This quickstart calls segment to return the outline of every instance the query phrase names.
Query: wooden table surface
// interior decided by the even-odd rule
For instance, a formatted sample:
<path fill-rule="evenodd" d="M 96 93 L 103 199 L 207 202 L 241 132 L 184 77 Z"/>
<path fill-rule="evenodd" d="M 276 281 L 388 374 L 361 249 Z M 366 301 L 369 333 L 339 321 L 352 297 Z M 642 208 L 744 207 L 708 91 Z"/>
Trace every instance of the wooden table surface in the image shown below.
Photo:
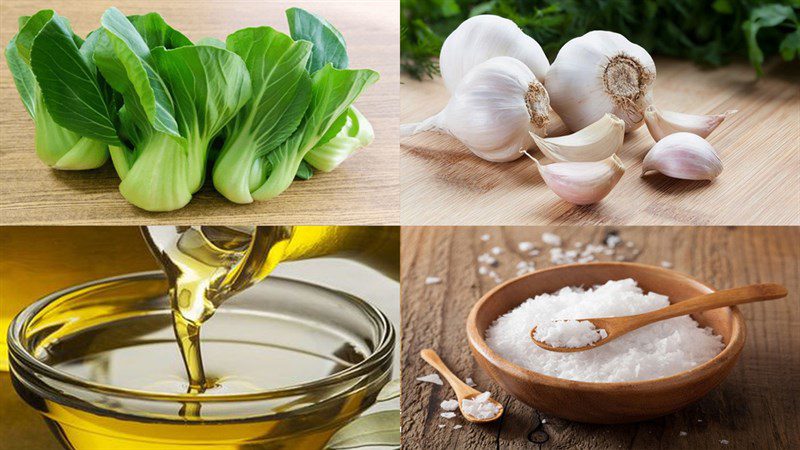
<path fill-rule="evenodd" d="M 791 293 L 787 299 L 741 306 L 747 325 L 747 340 L 735 369 L 723 383 L 698 402 L 674 414 L 650 421 L 626 425 L 606 426 L 581 424 L 542 414 L 507 395 L 478 367 L 468 348 L 464 323 L 473 304 L 496 284 L 487 277 L 476 274 L 476 257 L 496 245 L 504 248 L 497 271 L 504 280 L 513 277 L 521 254 L 516 251 L 518 241 L 541 242 L 542 231 L 552 231 L 563 237 L 565 249 L 578 241 L 600 243 L 610 228 L 601 227 L 519 228 L 490 228 L 404 227 L 402 238 L 402 394 L 404 447 L 410 450 L 434 448 L 495 449 L 541 449 L 642 448 L 800 448 L 800 288 L 800 229 L 784 227 L 628 227 L 617 230 L 624 241 L 632 240 L 641 252 L 636 261 L 655 265 L 669 260 L 677 271 L 688 273 L 720 289 L 760 282 L 782 282 Z M 448 420 L 439 417 L 441 401 L 455 397 L 448 387 L 419 382 L 415 378 L 434 372 L 418 355 L 421 348 L 433 347 L 462 379 L 471 375 L 480 389 L 488 390 L 504 404 L 506 413 L 502 421 L 483 426 L 468 424 L 460 417 Z M 442 284 L 425 285 L 427 276 L 441 276 Z M 539 268 L 550 266 L 542 255 L 534 260 Z M 486 232 L 492 237 L 484 243 L 478 237 Z M 460 430 L 452 429 L 455 424 L 464 425 Z"/>
<path fill-rule="evenodd" d="M 215 191 L 209 181 L 186 208 L 168 213 L 147 213 L 127 203 L 117 190 L 119 180 L 110 162 L 98 170 L 74 172 L 52 170 L 37 159 L 33 146 L 33 123 L 23 107 L 4 58 L 0 68 L 0 224 L 120 224 L 201 222 L 219 224 L 255 222 L 262 224 L 296 223 L 319 224 L 395 224 L 399 222 L 398 111 L 399 96 L 399 2 L 390 0 L 370 2 L 366 8 L 363 1 L 292 2 L 255 0 L 216 1 L 171 0 L 167 1 L 99 0 L 73 1 L 16 0 L 1 2 L 2 30 L 0 38 L 4 47 L 17 30 L 17 18 L 50 7 L 69 19 L 75 31 L 82 35 L 97 27 L 103 11 L 113 5 L 130 15 L 158 11 L 167 22 L 194 40 L 207 36 L 224 39 L 231 32 L 249 26 L 269 25 L 285 32 L 289 31 L 283 11 L 291 6 L 301 7 L 325 17 L 343 33 L 348 45 L 351 67 L 373 69 L 381 73 L 380 81 L 363 94 L 356 104 L 374 126 L 376 137 L 371 145 L 359 151 L 331 173 L 316 173 L 311 180 L 295 182 L 284 194 L 273 200 L 245 205 L 232 204 Z"/>
<path fill-rule="evenodd" d="M 478 158 L 451 136 L 425 133 L 401 140 L 401 220 L 403 224 L 424 225 L 537 225 L 560 224 L 657 225 L 783 225 L 800 223 L 800 65 L 770 61 L 763 79 L 756 82 L 753 69 L 745 63 L 737 63 L 721 69 L 704 71 L 689 62 L 656 58 L 658 73 L 654 91 L 655 103 L 662 109 L 697 114 L 719 113 L 732 109 L 740 110 L 708 138 L 720 154 L 725 169 L 714 182 L 674 180 L 659 174 L 640 179 L 642 159 L 654 142 L 644 126 L 629 135 L 619 155 L 628 169 L 613 191 L 600 203 L 590 206 L 575 206 L 563 201 L 547 188 L 530 160 L 524 157 L 509 163 L 491 163 Z M 401 90 L 401 123 L 417 122 L 440 111 L 450 98 L 441 79 L 418 81 L 403 76 Z"/>

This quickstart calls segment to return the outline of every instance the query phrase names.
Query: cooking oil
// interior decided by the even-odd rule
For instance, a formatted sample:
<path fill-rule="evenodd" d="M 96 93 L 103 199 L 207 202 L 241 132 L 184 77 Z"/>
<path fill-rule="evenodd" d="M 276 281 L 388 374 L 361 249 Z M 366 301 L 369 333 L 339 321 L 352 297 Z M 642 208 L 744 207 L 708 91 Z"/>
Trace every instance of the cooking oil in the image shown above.
<path fill-rule="evenodd" d="M 140 280 L 136 287 L 121 282 L 79 289 L 60 301 L 82 300 L 61 313 L 50 312 L 51 325 L 41 318 L 32 329 L 49 335 L 38 338 L 31 352 L 38 361 L 80 380 L 89 380 L 102 394 L 90 401 L 71 402 L 68 390 L 60 382 L 56 397 L 46 395 L 47 388 L 26 384 L 23 363 L 13 364 L 15 386 L 24 399 L 43 413 L 67 448 L 182 449 L 200 445 L 210 449 L 255 449 L 320 448 L 337 429 L 372 403 L 379 389 L 388 379 L 391 355 L 369 371 L 352 375 L 375 352 L 376 336 L 362 330 L 364 337 L 336 327 L 365 327 L 352 321 L 363 311 L 314 303 L 314 295 L 302 292 L 305 285 L 286 287 L 286 281 L 272 280 L 248 291 L 244 289 L 266 278 L 279 262 L 329 255 L 344 256 L 365 262 L 396 278 L 399 255 L 399 230 L 391 227 L 237 227 L 193 226 L 189 227 L 148 227 L 142 230 L 145 240 L 166 274 L 166 280 Z M 323 382 L 321 387 L 313 387 L 317 381 L 335 379 L 341 375 L 345 382 Z M 217 309 L 234 296 L 229 307 Z"/>

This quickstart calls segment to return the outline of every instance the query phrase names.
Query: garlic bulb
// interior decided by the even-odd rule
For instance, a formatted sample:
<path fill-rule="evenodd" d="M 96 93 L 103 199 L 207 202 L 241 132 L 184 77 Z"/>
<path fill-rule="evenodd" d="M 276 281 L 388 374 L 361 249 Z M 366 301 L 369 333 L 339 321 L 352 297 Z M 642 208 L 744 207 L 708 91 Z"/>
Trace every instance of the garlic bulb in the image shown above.
<path fill-rule="evenodd" d="M 493 58 L 473 68 L 462 81 L 452 96 L 448 104 L 440 113 L 417 124 L 406 124 L 401 127 L 401 136 L 407 136 L 426 131 L 436 131 L 450 134 L 467 146 L 474 154 L 488 161 L 503 162 L 518 159 L 520 150 L 529 148 L 534 144 L 529 133 L 545 134 L 549 120 L 549 98 L 543 86 L 523 63 L 513 58 L 502 56 Z"/>
<path fill-rule="evenodd" d="M 651 104 L 645 111 L 645 119 L 647 127 L 654 140 L 658 141 L 670 134 L 680 132 L 687 132 L 692 133 L 704 138 L 711 134 L 726 118 L 736 113 L 738 110 L 730 110 L 722 114 L 714 115 L 694 115 L 668 111 L 661 111 Z"/>
<path fill-rule="evenodd" d="M 512 21 L 495 15 L 479 15 L 470 18 L 459 25 L 446 39 L 442 47 L 439 60 L 442 77 L 449 92 L 454 92 L 461 81 L 472 68 L 494 57 L 501 56 L 513 57 L 526 65 L 539 80 L 543 80 L 549 67 L 549 62 L 541 47 L 535 40 L 528 36 Z"/>
<path fill-rule="evenodd" d="M 525 152 L 535 162 L 540 174 L 550 189 L 565 201 L 578 205 L 584 205 L 597 203 L 608 195 L 623 175 L 625 168 L 621 160 L 615 154 L 603 161 L 591 162 L 560 162 L 543 165 L 537 160 Z"/>
<path fill-rule="evenodd" d="M 656 69 L 652 57 L 641 47 L 632 43 L 620 34 L 606 31 L 592 31 L 580 37 L 572 39 L 562 47 L 550 68 L 544 83 L 550 96 L 553 108 L 567 125 L 573 130 L 580 130 L 595 122 L 607 113 L 614 114 L 626 123 L 626 133 L 637 128 L 643 123 L 645 108 L 652 103 L 651 87 L 656 77 Z"/>
<path fill-rule="evenodd" d="M 602 118 L 585 128 L 575 133 L 561 137 L 545 138 L 533 134 L 531 135 L 538 148 L 542 151 L 544 155 L 556 161 L 588 162 L 604 160 L 617 152 L 622 147 L 625 133 L 625 125 L 622 120 L 611 114 L 605 114 Z"/>
<path fill-rule="evenodd" d="M 698 135 L 686 132 L 678 132 L 669 135 L 657 142 L 647 154 L 643 162 L 642 176 L 651 171 L 657 171 L 670 177 L 689 180 L 713 180 L 723 171 L 722 163 L 713 147 L 704 139 Z"/>

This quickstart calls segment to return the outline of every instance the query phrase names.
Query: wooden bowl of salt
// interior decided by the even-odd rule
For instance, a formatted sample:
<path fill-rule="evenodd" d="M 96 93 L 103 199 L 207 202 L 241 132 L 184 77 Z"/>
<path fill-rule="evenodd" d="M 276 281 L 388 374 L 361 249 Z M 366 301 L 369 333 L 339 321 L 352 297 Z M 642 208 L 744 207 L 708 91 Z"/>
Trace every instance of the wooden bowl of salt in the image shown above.
<path fill-rule="evenodd" d="M 591 382 L 570 380 L 547 375 L 530 370 L 509 361 L 490 348 L 485 339 L 486 331 L 497 319 L 536 295 L 555 292 L 564 287 L 601 285 L 610 280 L 633 278 L 644 292 L 654 292 L 668 296 L 671 304 L 714 291 L 711 287 L 685 274 L 659 267 L 633 263 L 602 263 L 563 265 L 527 274 L 499 285 L 482 297 L 472 309 L 467 320 L 467 334 L 472 353 L 479 364 L 503 389 L 521 401 L 540 411 L 578 422 L 605 424 L 627 423 L 651 419 L 672 413 L 698 400 L 722 382 L 732 370 L 744 345 L 746 332 L 743 316 L 736 307 L 725 307 L 691 315 L 701 327 L 710 327 L 715 335 L 721 336 L 724 346 L 721 352 L 709 360 L 688 370 L 660 378 L 640 381 L 610 382 Z"/>

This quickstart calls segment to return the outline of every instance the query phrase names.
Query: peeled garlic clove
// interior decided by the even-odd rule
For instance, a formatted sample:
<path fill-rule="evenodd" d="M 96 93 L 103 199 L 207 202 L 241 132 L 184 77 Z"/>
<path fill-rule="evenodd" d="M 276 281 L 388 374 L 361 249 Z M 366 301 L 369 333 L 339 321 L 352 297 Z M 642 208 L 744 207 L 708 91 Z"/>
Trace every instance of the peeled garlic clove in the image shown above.
<path fill-rule="evenodd" d="M 560 162 L 543 165 L 537 160 L 531 157 L 535 162 L 540 173 L 545 182 L 554 193 L 566 201 L 578 205 L 586 205 L 596 203 L 608 195 L 623 175 L 625 169 L 623 163 L 616 155 L 612 156 L 602 161 L 592 162 Z"/>
<path fill-rule="evenodd" d="M 695 134 L 684 132 L 677 132 L 666 136 L 655 144 L 647 154 L 643 162 L 642 176 L 651 171 L 656 171 L 673 178 L 692 180 L 713 180 L 723 171 L 722 163 L 713 147 L 703 138 Z"/>
<path fill-rule="evenodd" d="M 611 114 L 605 114 L 602 118 L 585 128 L 575 133 L 560 137 L 544 138 L 534 134 L 530 134 L 538 147 L 547 157 L 556 161 L 587 162 L 601 161 L 616 153 L 622 147 L 625 133 L 625 124 L 622 120 Z"/>
<path fill-rule="evenodd" d="M 656 77 L 655 63 L 646 50 L 630 41 L 620 34 L 606 31 L 591 31 L 580 37 L 572 39 L 562 47 L 548 72 L 544 84 L 548 91 L 553 108 L 571 130 L 580 130 L 595 122 L 608 112 L 625 121 L 627 133 L 641 126 L 644 120 L 644 109 L 652 103 L 651 89 Z"/>
<path fill-rule="evenodd" d="M 668 135 L 679 132 L 687 132 L 692 133 L 704 138 L 711 134 L 726 118 L 736 113 L 738 110 L 730 110 L 722 114 L 714 115 L 694 115 L 668 111 L 662 111 L 651 105 L 645 111 L 645 119 L 647 127 L 654 140 L 659 141 Z"/>
<path fill-rule="evenodd" d="M 462 80 L 471 69 L 492 58 L 499 56 L 507 56 L 515 58 L 525 64 L 539 80 L 543 80 L 549 68 L 549 62 L 541 47 L 535 40 L 528 36 L 511 20 L 493 15 L 480 15 L 469 18 L 459 25 L 446 39 L 442 46 L 439 62 L 442 76 L 448 91 L 454 92 Z"/>
<path fill-rule="evenodd" d="M 488 161 L 503 162 L 518 159 L 520 149 L 532 148 L 533 141 L 529 133 L 545 134 L 549 121 L 549 98 L 544 88 L 527 66 L 514 58 L 501 56 L 489 60 L 477 66 L 469 72 L 453 94 L 447 105 L 440 113 L 417 124 L 406 124 L 401 126 L 401 136 L 407 136 L 426 131 L 442 132 L 452 135 L 478 156 Z"/>

